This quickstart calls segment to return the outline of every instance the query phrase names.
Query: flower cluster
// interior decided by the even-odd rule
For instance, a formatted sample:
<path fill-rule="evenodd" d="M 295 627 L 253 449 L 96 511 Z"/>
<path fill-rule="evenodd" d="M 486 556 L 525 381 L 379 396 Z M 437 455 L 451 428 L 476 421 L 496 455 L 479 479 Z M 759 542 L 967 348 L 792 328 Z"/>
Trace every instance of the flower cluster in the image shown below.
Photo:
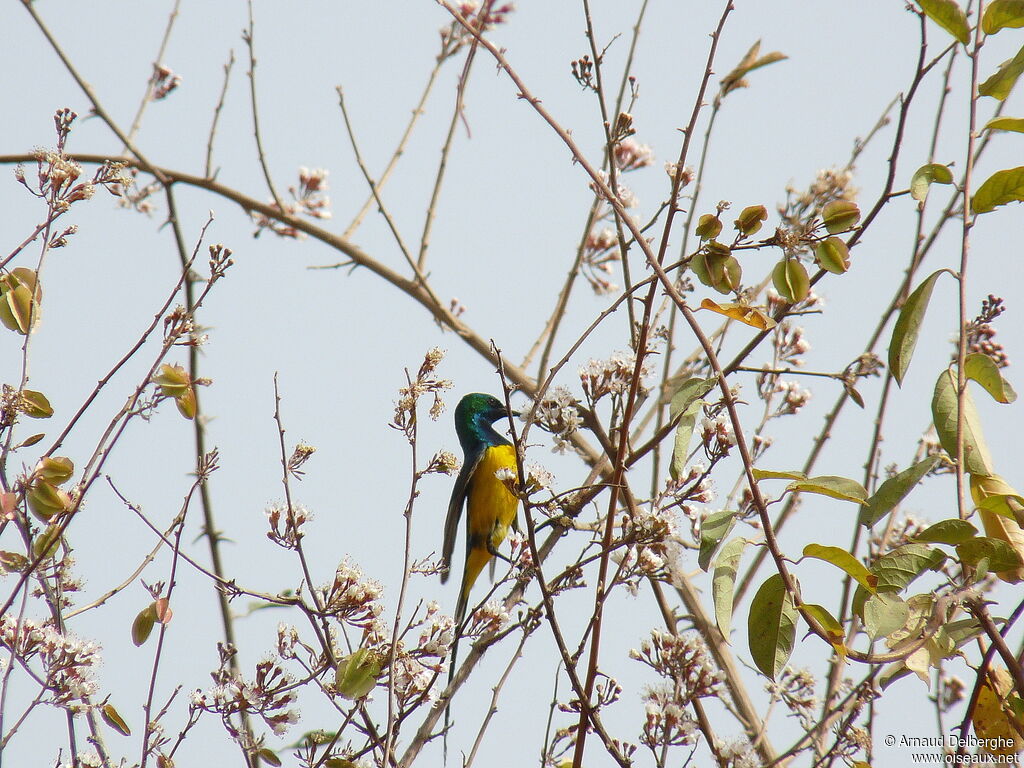
<path fill-rule="evenodd" d="M 151 82 L 151 99 L 155 101 L 164 99 L 168 95 L 180 85 L 182 81 L 182 76 L 173 72 L 171 69 L 162 65 L 154 65 L 154 72 Z"/>
<path fill-rule="evenodd" d="M 729 454 L 730 449 L 737 442 L 732 424 L 727 415 L 721 415 L 713 420 L 704 418 L 702 421 L 700 435 L 706 456 L 711 461 L 715 461 Z"/>
<path fill-rule="evenodd" d="M 656 629 L 651 632 L 651 639 L 643 641 L 639 650 L 630 650 L 630 657 L 647 665 L 659 675 L 674 683 L 678 694 L 678 703 L 683 706 L 694 699 L 718 696 L 722 688 L 722 678 L 711 658 L 708 650 L 698 633 L 673 634 Z"/>
<path fill-rule="evenodd" d="M 299 179 L 298 185 L 290 185 L 288 190 L 292 200 L 280 202 L 284 209 L 280 212 L 289 217 L 305 215 L 311 218 L 323 220 L 331 218 L 330 205 L 330 198 L 325 194 L 328 189 L 327 177 L 330 171 L 323 169 L 310 169 L 301 166 L 298 171 Z M 257 227 L 256 236 L 266 229 L 280 236 L 298 239 L 302 237 L 302 233 L 295 226 L 283 223 L 276 218 L 263 213 L 254 211 L 251 215 Z M 270 201 L 269 206 L 276 211 L 280 210 L 276 201 Z"/>
<path fill-rule="evenodd" d="M 382 586 L 376 581 L 369 579 L 363 579 L 362 571 L 345 559 L 339 565 L 331 584 L 320 589 L 325 612 L 342 622 L 365 629 L 371 629 L 384 609 L 379 602 L 383 592 Z"/>
<path fill-rule="evenodd" d="M 799 386 L 796 382 L 780 379 L 775 383 L 774 392 L 782 394 L 782 399 L 774 415 L 783 416 L 795 414 L 809 401 L 812 395 L 810 391 Z"/>
<path fill-rule="evenodd" d="M 441 397 L 442 392 L 452 387 L 451 380 L 436 378 L 435 373 L 445 354 L 444 350 L 434 347 L 427 351 L 415 378 L 406 386 L 399 389 L 399 400 L 396 405 L 394 418 L 390 426 L 403 432 L 411 442 L 414 436 L 416 421 L 416 412 L 418 400 L 425 395 L 430 395 L 434 398 L 429 410 L 430 418 L 436 421 L 444 411 L 445 405 Z"/>
<path fill-rule="evenodd" d="M 591 231 L 585 240 L 582 257 L 582 273 L 586 278 L 595 294 L 602 295 L 617 291 L 619 286 L 606 277 L 612 273 L 612 263 L 620 259 L 618 236 L 614 230 L 606 227 L 598 231 Z"/>
<path fill-rule="evenodd" d="M 542 400 L 537 402 L 534 409 L 534 414 L 539 426 L 553 435 L 554 443 L 553 452 L 564 453 L 569 446 L 569 438 L 583 423 L 578 410 L 576 400 L 568 389 L 560 386 L 550 388 Z"/>
<path fill-rule="evenodd" d="M 27 664 L 35 657 L 42 665 L 42 675 L 53 704 L 75 709 L 97 691 L 98 686 L 93 676 L 101 661 L 99 646 L 92 642 L 82 640 L 70 634 L 63 634 L 52 626 L 9 614 L 0 615 L 0 645 L 6 648 L 23 663 Z"/>
<path fill-rule="evenodd" d="M 626 139 L 615 145 L 614 156 L 616 167 L 623 172 L 628 172 L 652 165 L 654 161 L 654 156 L 652 148 L 645 144 L 639 144 L 631 139 Z"/>
<path fill-rule="evenodd" d="M 432 457 L 425 468 L 422 470 L 421 474 L 438 473 L 448 475 L 453 475 L 458 472 L 461 467 L 461 462 L 454 454 L 446 450 L 441 450 Z"/>
<path fill-rule="evenodd" d="M 643 694 L 645 706 L 645 719 L 640 738 L 641 743 L 653 751 L 658 751 L 665 746 L 685 746 L 695 744 L 698 737 L 697 724 L 686 710 L 683 703 L 679 701 L 671 687 L 666 685 L 647 687 Z"/>
<path fill-rule="evenodd" d="M 635 194 L 627 187 L 617 182 L 615 192 L 619 202 L 624 208 L 635 208 L 639 206 L 639 201 Z M 604 186 L 610 188 L 610 182 L 607 172 L 603 170 L 598 170 L 597 173 Z M 594 194 L 603 197 L 603 193 L 599 184 L 593 181 L 588 185 Z"/>
<path fill-rule="evenodd" d="M 968 353 L 981 353 L 991 358 L 999 368 L 1004 368 L 1010 365 L 1010 361 L 1002 344 L 993 340 L 997 330 L 991 326 L 992 321 L 1004 312 L 1005 308 L 1003 299 L 990 294 L 983 302 L 979 315 L 967 324 L 966 332 Z"/>
<path fill-rule="evenodd" d="M 312 519 L 312 515 L 304 506 L 297 504 L 289 506 L 274 502 L 266 511 L 270 526 L 267 537 L 283 548 L 293 550 L 297 548 L 304 535 L 303 525 Z"/>
<path fill-rule="evenodd" d="M 808 669 L 796 670 L 788 666 L 779 675 L 777 680 L 766 683 L 766 689 L 774 700 L 780 700 L 799 721 L 805 729 L 810 729 L 817 720 L 816 711 L 819 705 L 819 701 L 815 695 L 815 678 Z"/>
<path fill-rule="evenodd" d="M 192 706 L 197 709 L 219 714 L 227 724 L 231 715 L 243 712 L 258 715 L 279 736 L 284 734 L 292 724 L 298 723 L 298 711 L 289 707 L 297 700 L 293 690 L 296 681 L 273 659 L 264 659 L 257 664 L 254 681 L 250 682 L 232 672 L 224 665 L 213 674 L 215 686 L 207 691 L 195 691 L 192 696 Z"/>
<path fill-rule="evenodd" d="M 634 353 L 624 353 L 618 352 L 605 360 L 592 359 L 578 370 L 583 390 L 588 402 L 592 405 L 606 395 L 622 396 L 628 392 L 631 385 L 636 367 L 636 358 Z M 648 361 L 644 360 L 639 369 L 639 394 L 646 395 L 649 390 L 645 385 L 643 379 L 651 375 L 652 370 Z"/>

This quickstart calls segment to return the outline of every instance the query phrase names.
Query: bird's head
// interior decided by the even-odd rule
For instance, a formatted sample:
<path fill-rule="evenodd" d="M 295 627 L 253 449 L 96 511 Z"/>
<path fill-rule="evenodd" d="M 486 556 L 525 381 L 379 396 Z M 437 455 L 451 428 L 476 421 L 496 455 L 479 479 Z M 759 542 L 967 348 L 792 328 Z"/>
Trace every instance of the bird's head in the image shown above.
<path fill-rule="evenodd" d="M 511 412 L 506 408 L 505 404 L 492 395 L 480 393 L 473 393 L 462 397 L 455 410 L 455 418 L 456 428 L 460 441 L 464 449 L 470 444 L 480 441 L 490 442 L 489 437 L 496 434 L 490 425 L 500 419 L 518 415 L 518 412 Z"/>

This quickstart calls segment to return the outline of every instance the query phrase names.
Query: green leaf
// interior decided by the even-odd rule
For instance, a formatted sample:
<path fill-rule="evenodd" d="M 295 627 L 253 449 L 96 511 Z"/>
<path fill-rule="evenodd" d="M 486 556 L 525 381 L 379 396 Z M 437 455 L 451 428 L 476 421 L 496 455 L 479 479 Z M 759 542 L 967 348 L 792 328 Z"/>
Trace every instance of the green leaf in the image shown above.
<path fill-rule="evenodd" d="M 699 217 L 697 226 L 694 231 L 697 236 L 703 240 L 710 240 L 716 238 L 720 233 L 723 227 L 721 220 L 715 214 L 704 214 Z"/>
<path fill-rule="evenodd" d="M 695 424 L 696 417 L 703 403 L 701 399 L 718 383 L 716 378 L 702 379 L 695 377 L 684 381 L 671 400 L 670 409 L 671 418 L 680 418 L 676 430 L 672 459 L 670 465 L 670 475 L 674 480 L 682 475 L 689 452 L 689 444 Z"/>
<path fill-rule="evenodd" d="M 829 233 L 833 235 L 853 228 L 860 221 L 860 211 L 855 202 L 844 200 L 833 200 L 825 205 L 822 209 L 822 221 Z"/>
<path fill-rule="evenodd" d="M 728 641 L 731 625 L 735 581 L 741 556 L 744 548 L 748 542 L 745 538 L 739 537 L 728 542 L 721 550 L 715 562 L 712 580 L 712 595 L 715 608 L 716 622 L 724 638 Z"/>
<path fill-rule="evenodd" d="M 974 537 L 956 546 L 957 553 L 963 563 L 970 565 L 975 565 L 983 559 L 987 559 L 989 563 L 988 569 L 997 572 L 1017 569 L 1021 567 L 1022 563 L 1021 557 L 1011 545 L 1001 539 L 989 537 Z"/>
<path fill-rule="evenodd" d="M 877 592 L 901 592 L 924 571 L 937 569 L 948 558 L 944 552 L 921 543 L 910 543 L 901 546 L 881 556 L 868 569 L 877 577 L 876 588 Z M 855 613 L 862 615 L 864 605 L 870 594 L 859 585 L 854 595 L 853 608 Z"/>
<path fill-rule="evenodd" d="M 908 297 L 904 303 L 894 327 L 888 350 L 888 363 L 890 371 L 895 380 L 901 386 L 915 349 L 922 324 L 935 283 L 944 270 L 939 270 L 927 277 Z"/>
<path fill-rule="evenodd" d="M 994 34 L 1004 28 L 1017 28 L 1024 27 L 1024 0 L 994 0 L 986 6 L 982 21 L 982 29 L 986 35 Z"/>
<path fill-rule="evenodd" d="M 1019 202 L 1024 200 L 1024 166 L 996 172 L 981 185 L 972 199 L 972 210 L 976 213 L 982 213 L 992 211 L 997 207 L 1013 202 Z"/>
<path fill-rule="evenodd" d="M 1011 385 L 1003 378 L 998 367 L 990 357 L 982 353 L 972 353 L 966 356 L 964 370 L 966 377 L 979 383 L 997 402 L 1006 404 L 1014 402 L 1017 396 Z"/>
<path fill-rule="evenodd" d="M 809 279 L 806 269 L 798 259 L 788 257 L 779 261 L 773 269 L 772 278 L 776 291 L 792 305 L 805 299 L 808 294 L 810 286 Z"/>
<path fill-rule="evenodd" d="M 737 219 L 734 222 L 735 229 L 747 236 L 754 234 L 760 230 L 763 221 L 767 219 L 767 210 L 765 206 L 761 205 L 755 205 L 744 208 Z"/>
<path fill-rule="evenodd" d="M 931 471 L 940 460 L 939 456 L 931 456 L 884 481 L 869 499 L 866 506 L 861 510 L 859 522 L 869 528 L 901 502 L 929 471 Z"/>
<path fill-rule="evenodd" d="M 706 573 L 710 565 L 711 560 L 721 543 L 732 529 L 735 523 L 736 511 L 721 511 L 712 514 L 705 518 L 701 525 L 701 539 L 698 560 L 699 565 Z"/>
<path fill-rule="evenodd" d="M 874 640 L 880 637 L 886 637 L 903 628 L 909 617 L 910 612 L 907 603 L 893 593 L 883 593 L 872 595 L 866 600 L 863 611 L 865 627 L 870 638 Z"/>
<path fill-rule="evenodd" d="M 947 519 L 932 525 L 913 538 L 916 541 L 938 543 L 953 545 L 957 545 L 976 536 L 978 531 L 972 524 L 964 520 L 956 519 Z"/>
<path fill-rule="evenodd" d="M 156 622 L 156 616 L 155 603 L 152 603 L 137 614 L 132 624 L 131 631 L 131 636 L 133 644 L 138 647 L 144 644 L 148 639 Z"/>
<path fill-rule="evenodd" d="M 365 648 L 360 648 L 352 654 L 339 662 L 335 677 L 335 688 L 339 695 L 347 699 L 354 700 L 362 699 L 372 691 L 381 675 L 382 667 L 380 655 Z"/>
<path fill-rule="evenodd" d="M 759 588 L 751 604 L 748 619 L 748 637 L 751 656 L 758 669 L 772 680 L 785 666 L 792 652 L 795 643 L 796 627 L 799 614 L 791 597 L 787 592 L 781 575 L 776 573 L 770 576 Z"/>
<path fill-rule="evenodd" d="M 943 370 L 936 383 L 932 404 L 932 413 L 935 426 L 942 447 L 954 460 L 957 455 L 957 378 L 951 370 Z M 964 422 L 963 427 L 964 469 L 971 474 L 991 475 L 991 460 L 981 430 L 979 417 L 969 390 L 964 393 Z"/>
<path fill-rule="evenodd" d="M 43 393 L 36 391 L 25 389 L 21 391 L 22 403 L 21 409 L 28 417 L 37 419 L 48 418 L 53 415 L 53 410 L 48 400 Z"/>
<path fill-rule="evenodd" d="M 931 183 L 935 183 L 948 185 L 953 183 L 953 176 L 949 167 L 941 164 L 926 164 L 918 169 L 914 174 L 910 186 L 910 191 L 912 199 L 922 202 L 926 200 Z"/>
<path fill-rule="evenodd" d="M 1024 132 L 1024 119 L 1020 118 L 1004 117 L 998 117 L 991 120 L 984 126 L 983 130 L 1017 132 Z"/>
<path fill-rule="evenodd" d="M 753 468 L 752 473 L 755 480 L 772 479 L 805 480 L 806 476 L 804 473 L 792 471 L 775 471 L 765 470 L 757 468 Z"/>
<path fill-rule="evenodd" d="M 813 543 L 805 546 L 803 553 L 804 557 L 818 559 L 832 564 L 844 571 L 870 592 L 874 593 L 876 579 L 856 557 L 846 550 L 839 547 L 822 545 Z"/>
<path fill-rule="evenodd" d="M 823 495 L 842 500 L 851 501 L 861 504 L 866 504 L 867 492 L 861 484 L 851 479 L 834 476 L 819 476 L 793 482 L 786 489 L 790 491 L 812 493 Z"/>
<path fill-rule="evenodd" d="M 994 98 L 1000 101 L 1004 101 L 1010 93 L 1024 70 L 1024 47 L 1023 46 L 1012 59 L 1005 61 L 995 73 L 978 86 L 978 91 L 980 95 Z"/>
<path fill-rule="evenodd" d="M 283 765 L 280 759 L 273 751 L 268 748 L 261 748 L 256 751 L 255 755 L 257 758 L 257 764 L 261 762 L 269 765 L 273 768 L 279 768 Z"/>
<path fill-rule="evenodd" d="M 108 703 L 100 709 L 100 713 L 103 720 L 115 730 L 124 736 L 130 736 L 131 732 L 129 727 L 114 706 Z"/>
<path fill-rule="evenodd" d="M 845 243 L 838 237 L 832 236 L 814 245 L 815 260 L 823 270 L 836 274 L 844 274 L 849 268 L 850 262 L 849 251 Z"/>
<path fill-rule="evenodd" d="M 845 634 L 841 624 L 832 615 L 827 609 L 820 605 L 814 604 L 805 604 L 801 607 L 803 612 L 812 616 L 825 630 L 829 637 L 830 642 L 841 652 L 845 654 L 845 647 L 844 642 Z"/>
<path fill-rule="evenodd" d="M 965 13 L 954 0 L 917 0 L 918 4 L 927 16 L 948 32 L 962 44 L 967 45 L 970 39 L 970 30 Z"/>

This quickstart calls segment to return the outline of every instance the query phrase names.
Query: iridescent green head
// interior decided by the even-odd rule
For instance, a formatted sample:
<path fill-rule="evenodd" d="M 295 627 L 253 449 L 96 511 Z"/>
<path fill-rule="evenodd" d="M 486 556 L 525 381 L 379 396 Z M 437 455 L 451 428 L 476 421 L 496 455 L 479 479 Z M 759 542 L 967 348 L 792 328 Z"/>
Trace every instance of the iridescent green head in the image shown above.
<path fill-rule="evenodd" d="M 490 445 L 505 444 L 509 442 L 496 433 L 491 425 L 497 420 L 518 414 L 509 412 L 504 403 L 492 395 L 480 393 L 472 393 L 463 397 L 455 409 L 455 424 L 460 443 L 467 455 L 480 447 Z"/>

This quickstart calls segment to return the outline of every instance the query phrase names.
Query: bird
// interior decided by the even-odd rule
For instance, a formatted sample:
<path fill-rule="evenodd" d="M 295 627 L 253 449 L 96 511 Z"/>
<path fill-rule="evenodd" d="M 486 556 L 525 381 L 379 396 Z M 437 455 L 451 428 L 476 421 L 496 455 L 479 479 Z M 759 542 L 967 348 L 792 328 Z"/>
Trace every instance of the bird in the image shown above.
<path fill-rule="evenodd" d="M 472 393 L 464 396 L 455 409 L 454 420 L 459 441 L 464 453 L 464 462 L 455 483 L 449 504 L 444 528 L 441 581 L 446 584 L 450 574 L 459 520 L 466 507 L 466 558 L 455 615 L 455 627 L 461 626 L 465 618 L 470 592 L 481 571 L 498 553 L 498 548 L 506 537 L 510 526 L 515 526 L 519 499 L 496 474 L 503 469 L 516 473 L 518 465 L 515 447 L 491 426 L 498 420 L 519 415 L 490 394 Z"/>

